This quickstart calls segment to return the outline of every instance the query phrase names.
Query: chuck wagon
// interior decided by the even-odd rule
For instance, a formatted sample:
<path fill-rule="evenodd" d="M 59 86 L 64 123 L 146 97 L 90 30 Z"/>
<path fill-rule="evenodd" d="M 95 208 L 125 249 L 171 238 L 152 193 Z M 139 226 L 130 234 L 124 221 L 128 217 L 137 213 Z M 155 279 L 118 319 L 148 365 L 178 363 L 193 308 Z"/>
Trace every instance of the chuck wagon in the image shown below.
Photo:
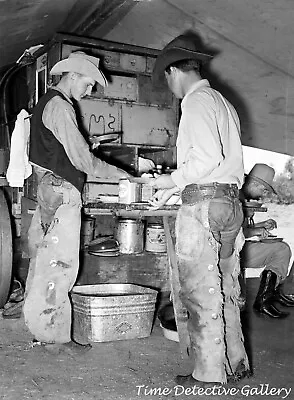
<path fill-rule="evenodd" d="M 30 113 L 37 101 L 58 78 L 50 75 L 49 71 L 56 62 L 66 57 L 73 51 L 81 50 L 100 57 L 104 70 L 111 78 L 112 84 L 104 90 L 98 87 L 94 93 L 81 101 L 79 107 L 82 128 L 86 136 L 95 135 L 101 137 L 116 136 L 111 143 L 103 142 L 98 150 L 102 158 L 123 168 L 137 177 L 139 156 L 149 158 L 157 165 L 173 168 L 176 162 L 175 146 L 179 104 L 169 91 L 165 82 L 158 88 L 153 87 L 151 76 L 153 67 L 158 51 L 154 49 L 108 41 L 74 36 L 67 34 L 56 34 L 50 42 L 36 51 L 33 56 L 26 53 L 18 63 L 13 65 L 2 78 L 1 93 L 3 99 L 1 113 L 3 120 L 1 125 L 0 146 L 2 160 L 0 173 L 3 187 L 0 193 L 1 209 L 1 232 L 0 255 L 1 259 L 0 280 L 0 309 L 4 305 L 8 295 L 11 281 L 13 260 L 15 265 L 26 262 L 26 268 L 29 260 L 28 243 L 28 229 L 37 204 L 36 199 L 37 185 L 35 173 L 29 177 L 22 188 L 9 187 L 5 178 L 9 159 L 10 142 L 16 116 L 23 108 Z M 103 234 L 112 234 L 113 226 L 117 221 L 113 218 L 112 203 L 106 211 L 107 203 L 101 211 L 102 198 L 118 198 L 118 184 L 94 177 L 88 176 L 83 195 L 83 214 L 99 219 L 95 233 L 97 237 Z M 162 280 L 166 286 L 166 261 L 159 257 L 163 261 L 157 263 L 162 271 Z M 148 253 L 142 259 L 144 272 L 148 259 Z M 130 263 L 136 264 L 135 259 L 125 261 L 128 268 Z M 149 279 L 145 274 L 142 278 L 145 285 Z M 82 263 L 89 267 L 90 263 L 88 259 Z M 10 106 L 9 99 L 18 102 Z M 106 225 L 110 231 L 105 233 Z M 16 259 L 21 254 L 21 260 Z"/>

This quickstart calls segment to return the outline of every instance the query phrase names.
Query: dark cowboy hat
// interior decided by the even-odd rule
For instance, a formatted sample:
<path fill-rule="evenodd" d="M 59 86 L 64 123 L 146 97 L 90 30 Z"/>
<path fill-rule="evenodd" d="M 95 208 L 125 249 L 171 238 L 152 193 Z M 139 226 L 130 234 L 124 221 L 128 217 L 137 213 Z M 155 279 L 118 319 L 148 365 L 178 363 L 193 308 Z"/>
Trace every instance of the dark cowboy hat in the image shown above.
<path fill-rule="evenodd" d="M 276 193 L 272 185 L 275 174 L 275 170 L 271 167 L 266 164 L 258 163 L 254 165 L 254 166 L 246 177 L 247 180 L 250 179 L 254 180 L 263 185 L 271 192 Z"/>
<path fill-rule="evenodd" d="M 196 42 L 195 38 L 191 35 L 186 35 L 184 34 L 177 37 L 167 44 L 159 54 L 156 60 L 153 71 L 153 78 L 154 82 L 159 82 L 164 76 L 164 72 L 167 67 L 175 62 L 182 60 L 189 59 L 195 59 L 204 63 L 210 61 L 213 57 L 213 55 L 205 53 L 202 49 L 203 45 Z"/>

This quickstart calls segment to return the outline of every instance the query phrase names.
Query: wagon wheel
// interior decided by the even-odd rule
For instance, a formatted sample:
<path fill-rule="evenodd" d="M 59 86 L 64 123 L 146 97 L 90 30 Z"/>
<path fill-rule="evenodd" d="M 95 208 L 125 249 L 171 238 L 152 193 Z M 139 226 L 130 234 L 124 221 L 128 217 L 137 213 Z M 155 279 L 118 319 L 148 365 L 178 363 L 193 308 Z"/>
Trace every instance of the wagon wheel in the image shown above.
<path fill-rule="evenodd" d="M 10 216 L 6 200 L 2 189 L 0 189 L 0 308 L 2 308 L 7 300 L 9 292 L 11 282 L 12 266 L 12 244 L 11 223 Z"/>

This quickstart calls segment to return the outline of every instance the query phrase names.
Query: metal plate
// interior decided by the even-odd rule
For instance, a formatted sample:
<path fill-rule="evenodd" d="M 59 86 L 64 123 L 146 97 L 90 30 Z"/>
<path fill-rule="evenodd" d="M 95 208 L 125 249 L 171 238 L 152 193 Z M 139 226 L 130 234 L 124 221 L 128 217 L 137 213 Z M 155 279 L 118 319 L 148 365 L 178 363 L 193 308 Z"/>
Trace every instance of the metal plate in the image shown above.
<path fill-rule="evenodd" d="M 119 251 L 115 252 L 95 252 L 89 251 L 87 252 L 91 255 L 103 257 L 116 257 L 120 255 L 120 252 Z"/>
<path fill-rule="evenodd" d="M 11 225 L 10 216 L 6 200 L 3 192 L 0 188 L 0 308 L 2 308 L 6 302 L 8 297 L 11 282 L 12 266 L 12 242 Z"/>
<path fill-rule="evenodd" d="M 251 207 L 255 208 L 258 208 L 262 206 L 262 203 L 261 203 L 257 201 L 245 201 L 244 206 L 246 207 L 253 208 Z"/>
<path fill-rule="evenodd" d="M 154 106 L 150 106 L 133 104 L 132 106 L 123 104 L 122 109 L 123 143 L 129 143 L 142 145 L 168 146 L 169 147 L 174 146 L 176 141 L 176 116 L 175 111 L 169 108 L 163 109 Z"/>
<path fill-rule="evenodd" d="M 283 238 L 277 237 L 271 238 L 273 237 L 268 237 L 270 238 L 265 238 L 258 240 L 262 243 L 266 243 L 268 244 L 272 243 L 279 242 L 283 241 Z"/>
<path fill-rule="evenodd" d="M 107 143 L 112 142 L 119 139 L 120 134 L 118 133 L 105 133 L 107 134 L 95 135 L 90 136 L 98 141 L 97 142 L 103 143 Z"/>
<path fill-rule="evenodd" d="M 112 98 L 125 100 L 136 101 L 138 100 L 138 83 L 136 77 L 127 77 L 117 76 L 113 75 L 111 85 L 104 88 L 104 97 L 108 98 Z"/>

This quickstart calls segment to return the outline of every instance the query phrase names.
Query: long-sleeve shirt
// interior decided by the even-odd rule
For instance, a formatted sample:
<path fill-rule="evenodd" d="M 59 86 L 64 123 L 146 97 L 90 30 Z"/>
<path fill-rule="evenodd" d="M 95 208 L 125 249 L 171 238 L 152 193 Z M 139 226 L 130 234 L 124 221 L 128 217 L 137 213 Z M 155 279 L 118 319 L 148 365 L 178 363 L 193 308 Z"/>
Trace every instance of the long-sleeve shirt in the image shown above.
<path fill-rule="evenodd" d="M 52 88 L 59 91 L 67 98 L 68 102 L 63 99 L 60 96 L 56 96 L 49 101 L 46 105 L 43 112 L 42 120 L 44 124 L 53 134 L 56 138 L 63 146 L 67 155 L 72 163 L 77 169 L 95 177 L 108 178 L 117 178 L 124 177 L 129 174 L 119 168 L 107 163 L 96 157 L 90 152 L 88 144 L 82 135 L 78 127 L 77 122 L 76 115 L 70 99 L 63 91 L 56 87 Z"/>
<path fill-rule="evenodd" d="M 242 187 L 244 175 L 243 156 L 240 134 L 240 122 L 236 111 L 232 105 L 217 91 L 211 88 L 209 83 L 206 79 L 202 79 L 193 85 L 183 98 L 181 105 L 182 113 L 179 126 L 177 141 L 177 169 L 171 175 L 173 180 L 178 187 L 182 189 L 189 184 L 206 184 L 214 182 L 223 183 L 236 183 L 240 189 Z"/>

